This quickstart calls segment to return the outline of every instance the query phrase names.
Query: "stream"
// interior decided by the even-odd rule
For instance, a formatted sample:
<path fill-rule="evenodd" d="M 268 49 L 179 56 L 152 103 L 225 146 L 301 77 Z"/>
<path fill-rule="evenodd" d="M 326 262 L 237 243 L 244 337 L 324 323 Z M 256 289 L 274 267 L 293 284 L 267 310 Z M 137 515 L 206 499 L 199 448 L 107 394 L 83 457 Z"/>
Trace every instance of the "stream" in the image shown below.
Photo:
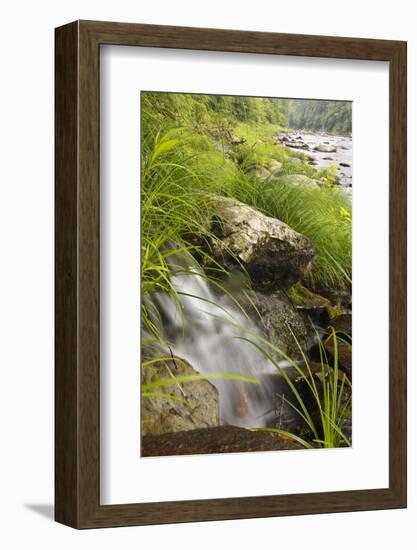
<path fill-rule="evenodd" d="M 283 142 L 289 149 L 298 149 L 305 153 L 311 158 L 310 164 L 318 168 L 326 168 L 333 164 L 337 166 L 337 170 L 338 184 L 348 189 L 352 187 L 352 138 L 347 136 L 338 136 L 322 133 L 302 132 L 294 131 L 285 135 L 290 140 Z M 329 151 L 319 151 L 316 148 L 321 146 Z"/>
<path fill-rule="evenodd" d="M 172 353 L 190 363 L 196 371 L 204 375 L 227 374 L 256 378 L 260 384 L 216 378 L 210 380 L 219 392 L 220 414 L 221 424 L 245 427 L 263 427 L 271 424 L 276 416 L 276 396 L 283 382 L 277 374 L 277 368 L 253 345 L 241 338 L 249 338 L 255 341 L 260 332 L 253 322 L 249 319 L 225 296 L 215 295 L 203 277 L 197 273 L 193 274 L 183 273 L 172 278 L 172 283 L 181 297 L 181 308 L 176 304 L 168 294 L 158 294 L 153 297 L 153 301 L 161 315 L 166 329 L 166 337 L 170 344 Z"/>

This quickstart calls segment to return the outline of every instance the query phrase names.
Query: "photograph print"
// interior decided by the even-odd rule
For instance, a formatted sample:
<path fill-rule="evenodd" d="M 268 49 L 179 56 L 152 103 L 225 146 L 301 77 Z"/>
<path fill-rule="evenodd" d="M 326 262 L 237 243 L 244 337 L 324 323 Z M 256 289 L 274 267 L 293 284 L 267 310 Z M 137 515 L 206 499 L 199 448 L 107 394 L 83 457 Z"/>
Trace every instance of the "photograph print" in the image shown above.
<path fill-rule="evenodd" d="M 209 95 L 142 91 L 140 98 L 141 134 L 141 205 L 141 271 L 138 275 L 141 287 L 140 439 L 142 457 L 336 448 L 352 446 L 352 105 L 350 101 Z"/>

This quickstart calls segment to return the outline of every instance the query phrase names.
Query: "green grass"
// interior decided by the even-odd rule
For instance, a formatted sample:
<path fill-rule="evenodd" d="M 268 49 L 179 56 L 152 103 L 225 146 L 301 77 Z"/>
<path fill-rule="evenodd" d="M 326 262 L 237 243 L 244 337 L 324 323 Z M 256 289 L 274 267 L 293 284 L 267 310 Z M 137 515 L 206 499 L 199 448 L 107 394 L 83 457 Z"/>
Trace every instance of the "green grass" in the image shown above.
<path fill-rule="evenodd" d="M 316 256 L 316 264 L 313 271 L 307 276 L 311 286 L 315 288 L 348 288 L 351 284 L 352 238 L 351 205 L 350 200 L 342 190 L 325 186 L 316 188 L 305 185 L 295 186 L 283 182 L 277 183 L 272 180 L 263 190 L 262 194 L 258 196 L 256 206 L 266 214 L 278 218 L 300 233 L 308 237 L 313 244 Z"/>
<path fill-rule="evenodd" d="M 196 235 L 208 238 L 210 219 L 214 211 L 215 195 L 223 195 L 233 197 L 283 221 L 310 239 L 317 255 L 317 264 L 310 278 L 314 286 L 345 287 L 350 285 L 351 261 L 351 202 L 340 189 L 324 186 L 316 189 L 308 186 L 277 185 L 274 179 L 266 183 L 258 180 L 253 174 L 242 171 L 236 163 L 220 151 L 213 148 L 205 136 L 191 137 L 183 132 L 174 141 L 171 134 L 160 136 L 153 147 L 160 152 L 155 156 L 155 150 L 143 155 L 142 192 L 142 232 L 143 288 L 145 293 L 157 284 L 163 290 L 168 290 L 169 286 L 164 255 L 170 253 L 163 249 L 169 243 L 175 242 L 176 246 L 192 253 L 193 247 L 185 236 Z M 311 172 L 310 167 L 303 172 L 310 177 L 320 175 Z"/>
<path fill-rule="evenodd" d="M 333 170 L 319 170 L 307 164 L 305 154 L 273 143 L 273 135 L 285 129 L 273 124 L 225 119 L 224 113 L 212 117 L 207 100 L 200 106 L 194 101 L 191 105 L 180 95 L 156 103 L 143 94 L 142 110 L 141 175 L 141 252 L 142 322 L 145 330 L 142 346 L 163 341 L 162 321 L 150 298 L 155 291 L 170 294 L 181 312 L 181 295 L 172 283 L 173 272 L 184 271 L 195 274 L 194 268 L 214 286 L 219 287 L 221 277 L 227 276 L 225 269 L 209 258 L 210 273 L 203 273 L 208 250 L 203 243 L 217 238 L 211 231 L 211 222 L 216 211 L 216 197 L 220 195 L 232 197 L 284 222 L 311 240 L 317 257 L 316 264 L 307 281 L 312 288 L 349 288 L 351 284 L 352 232 L 351 201 L 343 192 L 332 185 Z M 341 396 L 346 380 L 341 384 L 336 351 L 332 365 L 322 348 L 322 386 L 311 371 L 307 357 L 302 368 L 294 363 L 293 368 L 299 368 L 320 410 L 320 425 L 316 426 L 295 387 L 291 388 L 298 412 L 305 421 L 311 437 L 302 444 L 306 446 L 338 446 L 348 444 L 341 431 L 341 424 L 345 411 Z M 259 166 L 270 167 L 274 160 L 282 163 L 281 174 L 302 174 L 325 184 L 318 187 L 294 186 L 273 178 L 262 180 L 256 177 L 254 167 Z M 141 387 L 145 398 L 170 396 L 162 390 L 171 380 L 160 380 L 152 387 Z M 245 140 L 243 144 L 233 145 L 226 140 L 229 132 Z M 265 354 L 278 352 L 269 342 L 258 342 Z M 220 373 L 215 377 L 228 377 L 228 373 Z"/>
<path fill-rule="evenodd" d="M 205 109 L 203 122 L 196 127 L 191 124 L 190 114 L 176 117 L 175 102 L 156 111 L 144 98 L 142 110 L 142 174 L 141 227 L 142 245 L 142 318 L 149 332 L 158 340 L 160 333 L 145 297 L 156 291 L 169 293 L 179 303 L 178 297 L 171 281 L 173 258 L 190 255 L 201 259 L 206 253 L 202 243 L 215 237 L 210 231 L 210 222 L 215 212 L 216 195 L 233 197 L 273 217 L 280 219 L 311 240 L 317 257 L 315 268 L 308 277 L 311 287 L 345 288 L 351 285 L 351 203 L 342 191 L 327 185 L 315 188 L 282 184 L 271 178 L 266 181 L 259 180 L 251 169 L 256 164 L 268 167 L 274 159 L 283 163 L 282 174 L 303 174 L 314 179 L 331 179 L 331 173 L 317 169 L 305 163 L 294 163 L 293 158 L 305 158 L 303 153 L 291 151 L 272 142 L 272 137 L 281 129 L 273 124 L 234 123 L 233 134 L 246 139 L 244 144 L 223 146 L 207 133 L 207 109 Z M 217 270 L 222 271 L 222 266 L 216 265 L 210 276 Z"/>
<path fill-rule="evenodd" d="M 320 362 L 320 368 L 319 372 L 313 370 L 312 365 L 299 344 L 299 350 L 303 360 L 301 365 L 269 342 L 259 337 L 255 340 L 248 338 L 242 338 L 251 343 L 261 351 L 275 366 L 288 385 L 293 398 L 281 397 L 300 417 L 304 423 L 303 433 L 309 434 L 304 436 L 276 428 L 259 428 L 258 431 L 265 431 L 274 432 L 294 440 L 306 448 L 335 448 L 351 446 L 351 440 L 343 433 L 343 422 L 349 416 L 351 409 L 351 383 L 346 374 L 340 371 L 338 357 L 338 344 L 340 340 L 346 345 L 352 346 L 349 342 L 337 335 L 332 328 L 329 337 L 333 342 L 333 356 L 331 360 L 326 353 L 323 343 L 319 340 Z M 311 397 L 313 405 L 310 404 L 310 400 L 302 396 L 296 385 L 288 374 L 286 368 L 282 368 L 276 359 L 275 354 L 286 360 L 297 373 L 299 378 L 304 381 Z M 314 411 L 318 411 L 318 420 L 314 416 Z"/>

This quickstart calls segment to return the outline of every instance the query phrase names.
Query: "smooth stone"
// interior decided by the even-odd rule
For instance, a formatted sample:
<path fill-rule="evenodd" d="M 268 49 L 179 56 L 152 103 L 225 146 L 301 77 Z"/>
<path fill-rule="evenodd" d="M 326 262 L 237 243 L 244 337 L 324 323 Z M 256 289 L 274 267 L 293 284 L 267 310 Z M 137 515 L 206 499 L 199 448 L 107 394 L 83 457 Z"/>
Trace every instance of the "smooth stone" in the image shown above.
<path fill-rule="evenodd" d="M 315 149 L 314 150 L 319 152 L 328 153 L 336 152 L 337 150 L 337 148 L 333 146 L 322 143 L 313 148 Z"/>
<path fill-rule="evenodd" d="M 148 366 L 142 366 L 142 383 L 149 383 L 172 377 L 172 384 L 149 391 L 170 395 L 171 397 L 141 397 L 141 407 L 142 435 L 149 434 L 184 431 L 215 426 L 219 425 L 219 399 L 217 389 L 207 380 L 203 379 L 182 384 L 176 383 L 174 377 L 199 374 L 190 364 L 178 357 L 174 357 L 171 361 L 162 361 L 153 363 Z M 155 357 L 162 356 L 166 357 L 169 351 L 144 349 L 142 353 L 142 362 Z"/>

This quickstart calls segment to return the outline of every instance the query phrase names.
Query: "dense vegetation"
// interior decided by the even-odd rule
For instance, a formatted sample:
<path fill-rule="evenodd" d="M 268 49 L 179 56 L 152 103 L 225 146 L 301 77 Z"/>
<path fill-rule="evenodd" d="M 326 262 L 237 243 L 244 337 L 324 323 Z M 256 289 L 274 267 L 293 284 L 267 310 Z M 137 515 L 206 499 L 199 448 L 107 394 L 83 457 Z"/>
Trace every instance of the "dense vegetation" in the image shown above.
<path fill-rule="evenodd" d="M 227 271 L 208 256 L 210 248 L 203 245 L 206 240 L 215 238 L 211 225 L 218 195 L 232 197 L 270 216 L 281 220 L 310 239 L 316 255 L 316 264 L 304 283 L 315 289 L 345 289 L 351 286 L 351 238 L 352 234 L 351 201 L 344 191 L 335 186 L 335 168 L 317 169 L 309 163 L 306 153 L 285 147 L 276 141 L 276 134 L 286 131 L 300 113 L 297 104 L 289 100 L 276 100 L 265 98 L 156 93 L 146 92 L 141 95 L 141 187 L 142 319 L 143 325 L 142 346 L 164 342 L 162 335 L 163 322 L 150 296 L 156 291 L 170 294 L 181 312 L 181 297 L 172 282 L 173 269 L 178 270 L 178 257 L 194 258 L 193 262 L 179 266 L 193 276 L 195 261 L 213 266 L 210 271 L 198 270 L 211 283 L 219 288 Z M 347 378 L 338 376 L 337 340 L 332 365 L 320 348 L 321 378 L 324 382 L 319 386 L 311 371 L 309 359 L 304 357 L 305 367 L 299 371 L 319 408 L 320 419 L 312 420 L 301 397 L 288 381 L 296 401 L 296 409 L 307 425 L 309 435 L 307 440 L 296 439 L 305 446 L 338 446 L 350 443 L 341 432 L 348 405 L 341 400 Z M 154 385 L 142 384 L 142 396 L 152 400 L 156 396 L 173 399 L 163 388 L 170 384 L 195 380 L 195 376 L 179 379 L 171 374 Z M 343 116 L 331 118 L 332 110 L 327 108 L 327 130 L 341 132 Z M 255 339 L 252 343 L 264 353 L 280 352 L 270 342 Z M 286 179 L 286 175 L 304 175 L 314 184 L 294 184 Z M 170 356 L 151 357 L 141 368 L 151 367 L 157 362 L 169 362 L 174 358 Z M 314 118 L 298 118 L 300 127 L 313 128 Z M 298 372 L 299 364 L 286 357 Z M 215 377 L 235 377 L 225 372 Z M 279 176 L 273 173 L 279 162 Z M 267 177 L 261 172 L 269 169 Z"/>
<path fill-rule="evenodd" d="M 347 135 L 351 134 L 352 128 L 352 102 L 344 101 L 306 100 L 289 100 L 288 113 L 288 126 L 295 129 L 326 132 L 341 135 Z"/>
<path fill-rule="evenodd" d="M 310 276 L 310 284 L 314 287 L 344 288 L 350 285 L 351 263 L 351 202 L 344 192 L 332 185 L 334 178 L 332 170 L 318 170 L 301 160 L 306 158 L 302 152 L 297 152 L 273 143 L 273 136 L 284 129 L 281 125 L 287 115 L 288 101 L 257 98 L 154 93 L 142 93 L 142 288 L 144 295 L 155 289 L 170 292 L 169 259 L 172 253 L 169 243 L 176 243 L 177 248 L 193 253 L 195 245 L 186 236 L 197 235 L 204 238 L 209 230 L 213 199 L 217 194 L 233 197 L 287 223 L 293 228 L 308 237 L 313 244 L 317 258 L 316 266 Z M 262 181 L 257 175 L 256 168 L 260 166 L 268 168 L 275 160 L 282 163 L 281 174 L 302 174 L 325 184 L 320 187 L 294 186 L 282 180 L 277 186 L 273 177 Z"/>

